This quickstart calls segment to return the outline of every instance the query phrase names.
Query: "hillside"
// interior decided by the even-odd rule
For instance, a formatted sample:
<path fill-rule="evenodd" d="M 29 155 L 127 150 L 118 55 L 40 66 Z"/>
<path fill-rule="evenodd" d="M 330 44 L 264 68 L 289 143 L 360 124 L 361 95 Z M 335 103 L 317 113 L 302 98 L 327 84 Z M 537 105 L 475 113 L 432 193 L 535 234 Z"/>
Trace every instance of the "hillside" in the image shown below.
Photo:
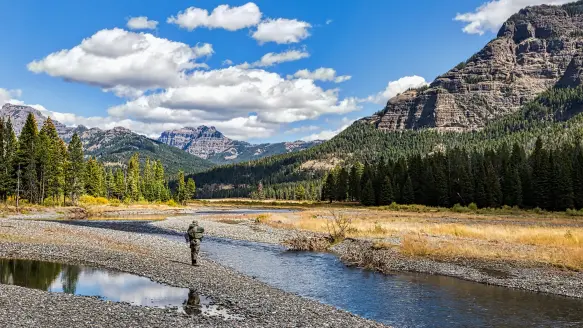
<path fill-rule="evenodd" d="M 154 160 L 161 160 L 168 174 L 176 174 L 180 168 L 189 173 L 200 172 L 215 165 L 208 161 L 157 141 L 152 140 L 145 136 L 134 133 L 127 129 L 120 127 L 109 130 L 103 130 L 96 128 L 89 129 L 83 126 L 75 127 L 68 127 L 53 119 L 59 135 L 65 142 L 69 141 L 74 132 L 78 133 L 82 141 L 86 156 L 94 156 L 99 160 L 114 165 L 126 163 L 133 154 L 138 152 L 142 161 L 147 157 Z M 6 104 L 0 110 L 0 117 L 9 117 L 13 124 L 15 133 L 19 134 L 29 113 L 34 115 L 40 128 L 46 119 L 41 112 L 31 107 Z"/>
<path fill-rule="evenodd" d="M 196 128 L 190 127 L 174 130 L 164 131 L 158 139 L 158 141 L 183 150 L 189 153 L 217 164 L 235 163 L 258 159 L 265 157 L 307 149 L 322 142 L 318 141 L 307 142 L 303 141 L 273 143 L 253 144 L 228 138 L 214 127 L 200 126 Z"/>
<path fill-rule="evenodd" d="M 319 184 L 325 173 L 337 164 L 349 165 L 354 162 L 373 163 L 383 157 L 394 159 L 418 155 L 424 155 L 457 147 L 481 151 L 495 149 L 504 143 L 519 143 L 531 150 L 537 137 L 541 137 L 549 148 L 580 141 L 582 127 L 583 91 L 581 84 L 583 73 L 582 47 L 583 1 L 575 3 L 558 7 L 543 6 L 527 8 L 510 18 L 501 29 L 498 37 L 466 62 L 439 77 L 427 88 L 408 91 L 391 99 L 383 111 L 356 122 L 333 139 L 303 152 L 271 157 L 243 164 L 218 167 L 195 176 L 198 186 L 206 186 L 200 196 L 247 195 L 261 180 L 265 186 L 288 188 L 299 182 L 306 184 L 309 180 Z M 502 51 L 502 45 L 513 51 Z M 502 74 L 508 76 L 508 80 L 501 79 Z M 239 188 L 229 189 L 233 184 Z"/>

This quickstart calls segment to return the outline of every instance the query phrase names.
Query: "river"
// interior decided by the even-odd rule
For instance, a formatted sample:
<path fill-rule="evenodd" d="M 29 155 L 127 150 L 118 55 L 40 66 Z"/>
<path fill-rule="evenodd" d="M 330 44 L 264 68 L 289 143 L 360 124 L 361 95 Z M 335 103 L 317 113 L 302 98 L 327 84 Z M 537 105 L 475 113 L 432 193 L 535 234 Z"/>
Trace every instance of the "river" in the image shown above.
<path fill-rule="evenodd" d="M 220 238 L 205 237 L 201 250 L 204 256 L 275 287 L 305 297 L 320 301 L 363 317 L 398 327 L 583 327 L 583 300 L 486 285 L 443 276 L 410 273 L 382 274 L 345 266 L 332 253 L 290 252 L 281 246 Z M 154 233 L 183 243 L 185 238 L 179 233 L 157 228 L 151 229 L 146 221 L 71 221 L 66 223 L 71 224 L 107 228 L 118 230 Z"/>

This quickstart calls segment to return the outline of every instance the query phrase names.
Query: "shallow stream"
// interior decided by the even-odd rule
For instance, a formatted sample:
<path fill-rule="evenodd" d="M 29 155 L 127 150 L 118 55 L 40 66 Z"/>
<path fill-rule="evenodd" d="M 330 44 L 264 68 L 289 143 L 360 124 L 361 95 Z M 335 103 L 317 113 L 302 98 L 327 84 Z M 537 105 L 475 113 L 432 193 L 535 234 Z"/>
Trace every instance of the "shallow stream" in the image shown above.
<path fill-rule="evenodd" d="M 345 266 L 332 253 L 290 252 L 281 246 L 219 238 L 205 237 L 201 249 L 204 256 L 275 287 L 334 306 L 364 317 L 398 327 L 583 327 L 583 300 L 536 293 L 470 282 L 454 278 L 424 274 L 402 273 L 387 275 Z M 185 240 L 182 234 L 150 226 L 147 221 L 68 221 L 69 224 L 98 227 L 126 231 L 152 233 L 181 242 Z"/>

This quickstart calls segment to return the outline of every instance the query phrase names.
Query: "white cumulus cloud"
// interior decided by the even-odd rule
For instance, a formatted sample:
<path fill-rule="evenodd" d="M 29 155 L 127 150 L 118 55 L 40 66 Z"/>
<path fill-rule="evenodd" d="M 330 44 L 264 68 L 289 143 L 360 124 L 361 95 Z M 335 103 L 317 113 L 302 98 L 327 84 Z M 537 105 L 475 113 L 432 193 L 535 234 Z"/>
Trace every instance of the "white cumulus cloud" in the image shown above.
<path fill-rule="evenodd" d="M 332 68 L 325 68 L 321 67 L 313 71 L 310 71 L 306 69 L 300 70 L 295 73 L 292 77 L 308 79 L 323 81 L 332 81 L 336 83 L 340 83 L 351 79 L 351 76 L 347 75 L 339 76 L 335 75 L 338 73 Z"/>
<path fill-rule="evenodd" d="M 154 20 L 149 20 L 148 17 L 144 16 L 140 16 L 138 17 L 132 17 L 128 19 L 127 26 L 130 29 L 135 30 L 152 29 L 156 29 L 158 22 Z"/>
<path fill-rule="evenodd" d="M 303 79 L 287 80 L 278 74 L 259 69 L 249 69 L 234 66 L 223 69 L 208 71 L 196 71 L 189 77 L 187 85 L 167 89 L 162 92 L 143 96 L 109 109 L 109 114 L 114 117 L 130 117 L 148 122 L 168 122 L 181 123 L 195 116 L 203 120 L 226 120 L 246 116 L 250 113 L 256 113 L 258 121 L 277 124 L 313 119 L 325 114 L 343 114 L 359 109 L 356 99 L 350 98 L 340 100 L 337 89 L 323 89 L 315 84 L 313 80 Z"/>
<path fill-rule="evenodd" d="M 205 27 L 210 29 L 217 28 L 222 28 L 231 31 L 233 31 L 257 25 L 260 22 L 262 14 L 258 6 L 253 1 L 238 7 L 231 7 L 228 5 L 221 5 L 215 8 L 209 16 L 208 10 L 195 7 L 190 7 L 174 16 L 168 17 L 167 22 L 171 24 L 175 24 L 190 31 L 200 27 Z"/>
<path fill-rule="evenodd" d="M 351 125 L 349 124 L 345 124 L 339 128 L 335 130 L 324 130 L 318 133 L 315 133 L 302 138 L 300 139 L 304 141 L 326 140 L 332 139 L 334 137 L 343 131 Z"/>
<path fill-rule="evenodd" d="M 198 58 L 211 55 L 213 51 L 213 46 L 207 43 L 197 45 L 193 47 L 183 43 L 160 38 L 148 33 L 136 33 L 116 28 L 99 31 L 92 36 L 83 40 L 81 44 L 72 48 L 52 53 L 42 59 L 33 61 L 27 65 L 28 69 L 35 73 L 43 73 L 69 81 L 79 82 L 98 86 L 106 90 L 133 90 L 141 91 L 172 86 L 180 83 L 186 71 L 199 67 L 202 64 L 193 62 Z"/>
<path fill-rule="evenodd" d="M 464 32 L 470 34 L 477 34 L 481 35 L 488 31 L 496 32 L 507 19 L 513 14 L 517 12 L 524 7 L 544 4 L 553 5 L 560 5 L 573 1 L 571 0 L 493 0 L 483 4 L 472 12 L 462 13 L 456 15 L 454 20 L 466 23 L 463 29 Z"/>
<path fill-rule="evenodd" d="M 21 101 L 17 99 L 21 96 L 22 92 L 22 91 L 18 89 L 14 90 L 10 90 L 2 88 L 0 88 L 0 107 L 5 104 L 8 103 L 17 104 L 21 104 Z"/>
<path fill-rule="evenodd" d="M 383 104 L 398 94 L 412 88 L 417 88 L 422 87 L 428 85 L 428 84 L 424 78 L 416 75 L 412 76 L 406 76 L 394 81 L 389 82 L 384 90 L 374 95 L 369 96 L 366 101 L 374 103 Z"/>
<path fill-rule="evenodd" d="M 263 21 L 257 26 L 257 30 L 253 32 L 252 37 L 258 41 L 261 44 L 268 42 L 274 42 L 280 44 L 297 43 L 305 39 L 310 36 L 309 30 L 312 25 L 306 22 L 293 19 L 277 18 L 279 19 L 268 19 Z"/>
<path fill-rule="evenodd" d="M 264 55 L 262 57 L 260 60 L 251 64 L 250 67 L 269 67 L 280 63 L 300 60 L 301 59 L 307 58 L 310 56 L 308 52 L 301 50 L 288 50 L 283 52 L 277 53 L 271 52 Z M 243 64 L 243 67 L 248 66 L 245 64 Z"/>

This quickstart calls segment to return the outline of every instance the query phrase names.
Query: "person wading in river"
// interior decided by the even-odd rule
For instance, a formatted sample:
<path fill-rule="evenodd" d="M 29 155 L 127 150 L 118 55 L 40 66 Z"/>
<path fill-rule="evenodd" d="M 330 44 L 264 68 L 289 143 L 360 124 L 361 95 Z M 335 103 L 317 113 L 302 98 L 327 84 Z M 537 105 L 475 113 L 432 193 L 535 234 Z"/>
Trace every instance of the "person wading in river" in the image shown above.
<path fill-rule="evenodd" d="M 198 254 L 200 250 L 200 246 L 204 231 L 203 227 L 199 226 L 197 221 L 192 221 L 192 223 L 190 224 L 186 234 L 186 240 L 190 243 L 191 253 L 191 260 L 193 266 L 199 266 L 198 261 L 197 263 L 198 258 Z"/>

